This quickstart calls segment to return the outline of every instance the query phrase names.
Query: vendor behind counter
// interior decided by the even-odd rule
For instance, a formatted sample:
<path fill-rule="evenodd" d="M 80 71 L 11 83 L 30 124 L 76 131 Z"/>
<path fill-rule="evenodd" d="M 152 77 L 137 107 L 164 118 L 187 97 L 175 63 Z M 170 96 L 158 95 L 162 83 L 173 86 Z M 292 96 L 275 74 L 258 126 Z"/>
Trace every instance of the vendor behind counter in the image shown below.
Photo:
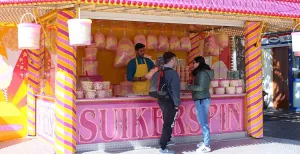
<path fill-rule="evenodd" d="M 145 75 L 155 66 L 153 62 L 148 58 L 144 57 L 145 53 L 145 45 L 140 43 L 135 44 L 136 58 L 134 58 L 131 60 L 129 62 L 127 66 L 127 80 L 133 82 L 133 90 L 134 94 L 141 95 L 148 95 L 149 91 L 150 83 L 150 81 L 146 79 Z"/>

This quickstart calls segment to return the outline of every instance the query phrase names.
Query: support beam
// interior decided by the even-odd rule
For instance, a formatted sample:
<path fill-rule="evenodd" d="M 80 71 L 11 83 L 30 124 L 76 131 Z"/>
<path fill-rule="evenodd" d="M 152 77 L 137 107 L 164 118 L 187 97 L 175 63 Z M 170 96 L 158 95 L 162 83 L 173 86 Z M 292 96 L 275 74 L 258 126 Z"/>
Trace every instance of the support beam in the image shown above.
<path fill-rule="evenodd" d="M 28 114 L 28 126 L 28 135 L 31 136 L 35 136 L 36 134 L 36 103 L 35 94 L 39 93 L 40 91 L 40 82 L 41 76 L 42 74 L 41 69 L 43 69 L 43 64 L 44 44 L 44 37 L 43 33 L 41 33 L 40 44 L 40 49 L 38 50 L 28 50 L 28 89 L 27 94 Z"/>
<path fill-rule="evenodd" d="M 254 138 L 263 138 L 263 107 L 262 84 L 262 63 L 261 56 L 262 52 L 261 47 L 261 42 L 260 40 L 263 27 L 262 22 L 246 22 L 244 27 L 245 41 L 245 62 L 246 82 L 247 104 L 247 127 L 248 135 Z"/>
<path fill-rule="evenodd" d="M 76 125 L 75 121 L 76 117 L 76 103 L 75 105 L 76 98 L 75 94 L 76 88 L 76 53 L 74 48 L 69 45 L 69 36 L 67 20 L 75 17 L 75 12 L 69 11 L 59 11 L 57 18 L 57 35 L 56 39 L 57 59 L 57 67 L 55 87 L 55 96 L 56 100 L 55 105 L 55 133 L 54 138 L 56 154 L 72 154 L 76 152 Z"/>
<path fill-rule="evenodd" d="M 191 43 L 191 49 L 188 54 L 188 63 L 190 73 L 194 68 L 193 69 L 193 64 L 194 58 L 197 58 L 195 57 L 200 56 L 200 52 L 199 48 L 200 44 L 200 33 L 190 33 L 189 36 Z"/>

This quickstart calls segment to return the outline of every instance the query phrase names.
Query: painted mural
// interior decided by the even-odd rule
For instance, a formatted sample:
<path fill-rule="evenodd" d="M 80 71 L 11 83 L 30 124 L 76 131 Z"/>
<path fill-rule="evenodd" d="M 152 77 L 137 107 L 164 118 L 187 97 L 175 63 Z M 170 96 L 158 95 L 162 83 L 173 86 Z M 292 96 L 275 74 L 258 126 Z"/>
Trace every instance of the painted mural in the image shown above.
<path fill-rule="evenodd" d="M 229 36 L 225 36 L 219 37 L 219 34 L 209 34 L 207 35 L 201 35 L 200 38 L 200 47 L 199 45 L 200 51 L 200 55 L 205 57 L 206 61 L 206 63 L 210 65 L 210 67 L 214 70 L 215 74 L 215 79 L 226 78 L 227 78 L 227 72 L 230 68 L 230 55 L 231 55 L 230 51 L 230 47 Z"/>
<path fill-rule="evenodd" d="M 18 50 L 17 41 L 17 27 L 0 27 L 0 90 L 1 88 L 0 95 L 0 142 L 11 139 L 18 138 L 26 136 L 27 132 L 27 102 L 26 98 L 27 92 L 27 81 L 26 77 L 28 60 L 27 50 Z"/>

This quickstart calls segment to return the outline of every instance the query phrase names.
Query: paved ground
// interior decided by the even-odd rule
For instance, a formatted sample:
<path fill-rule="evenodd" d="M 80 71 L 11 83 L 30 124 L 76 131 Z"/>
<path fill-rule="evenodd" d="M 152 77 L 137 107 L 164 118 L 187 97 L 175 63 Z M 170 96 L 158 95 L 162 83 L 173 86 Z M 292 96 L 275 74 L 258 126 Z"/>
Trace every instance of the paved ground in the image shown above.
<path fill-rule="evenodd" d="M 212 147 L 214 151 L 210 154 L 300 154 L 300 113 L 293 112 L 275 111 L 264 111 L 264 136 L 268 136 L 263 139 L 255 139 L 247 138 L 235 140 L 222 141 L 218 141 L 212 142 Z M 54 154 L 55 152 L 53 148 L 43 141 L 38 140 L 40 139 L 24 138 L 26 139 L 21 139 L 4 142 L 0 142 L 0 154 Z M 144 147 L 140 149 L 130 150 L 123 149 L 119 151 L 118 150 L 110 151 L 100 151 L 86 152 L 81 154 L 153 154 L 158 153 L 158 147 Z M 196 144 L 181 144 L 173 147 L 177 154 L 195 154 Z"/>
<path fill-rule="evenodd" d="M 258 139 L 248 139 L 250 138 L 244 139 L 234 140 L 214 142 L 211 145 L 214 151 L 210 154 L 300 154 L 300 141 L 296 141 L 266 137 L 267 138 L 256 140 Z M 158 148 L 148 147 L 148 148 L 126 151 L 127 150 L 117 151 L 112 152 L 106 151 L 107 152 L 102 151 L 86 152 L 81 154 L 154 154 L 158 153 Z M 175 146 L 172 149 L 176 151 L 176 154 L 196 154 L 195 150 L 196 148 L 196 144 L 192 144 L 186 145 L 183 144 Z"/>
<path fill-rule="evenodd" d="M 24 139 L 20 139 L 3 142 L 0 142 L 0 154 L 54 154 L 55 152 L 53 148 L 47 143 L 38 139 L 34 138 L 22 138 Z"/>
<path fill-rule="evenodd" d="M 287 139 L 296 140 L 300 141 L 300 112 L 280 111 L 274 111 L 270 110 L 264 112 L 264 136 Z"/>

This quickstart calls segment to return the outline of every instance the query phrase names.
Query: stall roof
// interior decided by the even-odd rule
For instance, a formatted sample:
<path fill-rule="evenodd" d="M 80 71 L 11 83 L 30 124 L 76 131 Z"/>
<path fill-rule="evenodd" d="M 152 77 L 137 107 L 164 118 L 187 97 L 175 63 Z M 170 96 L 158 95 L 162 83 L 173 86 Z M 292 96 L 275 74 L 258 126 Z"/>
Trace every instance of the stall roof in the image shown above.
<path fill-rule="evenodd" d="M 127 14 L 138 15 L 142 15 L 182 17 L 211 19 L 224 20 L 259 21 L 265 22 L 268 27 L 268 32 L 284 31 L 291 30 L 298 21 L 300 21 L 300 3 L 285 2 L 277 0 L 227 0 L 222 2 L 218 0 L 187 0 L 191 4 L 182 5 L 183 0 L 173 0 L 171 5 L 168 0 L 153 0 L 150 2 L 146 2 L 149 0 L 71 0 L 17 0 L 0 0 L 0 7 L 3 6 L 0 10 L 0 24 L 7 23 L 18 23 L 22 15 L 27 12 L 32 12 L 33 9 L 37 9 L 39 13 L 39 16 L 43 16 L 48 12 L 55 9 L 74 9 L 80 5 L 81 11 L 98 13 L 98 19 L 101 19 L 101 13 L 117 13 L 117 15 L 123 15 Z M 27 22 L 31 20 L 29 17 L 24 20 Z"/>
<path fill-rule="evenodd" d="M 20 6 L 52 4 L 62 4 L 66 3 L 81 4 L 102 4 L 114 6 L 128 6 L 144 8 L 168 9 L 175 10 L 182 10 L 201 11 L 219 13 L 234 13 L 234 14 L 267 16 L 272 17 L 300 18 L 300 5 L 299 0 L 226 0 L 222 1 L 218 0 L 171 0 L 173 1 L 165 0 L 108 0 L 0 0 L 0 6 Z"/>

